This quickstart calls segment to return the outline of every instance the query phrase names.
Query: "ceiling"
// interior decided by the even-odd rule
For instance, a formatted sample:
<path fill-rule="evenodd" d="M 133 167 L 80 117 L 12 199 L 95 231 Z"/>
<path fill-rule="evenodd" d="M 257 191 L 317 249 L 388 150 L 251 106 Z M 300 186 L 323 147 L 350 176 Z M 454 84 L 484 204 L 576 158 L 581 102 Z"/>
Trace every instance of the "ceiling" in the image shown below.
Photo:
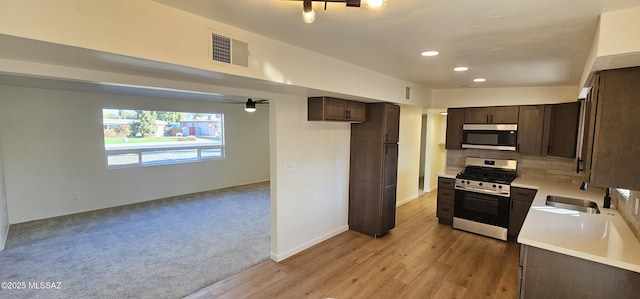
<path fill-rule="evenodd" d="M 301 20 L 302 1 L 288 0 L 155 0 L 161 3 L 255 33 L 304 48 L 398 78 L 432 88 L 549 86 L 560 85 L 578 85 L 601 13 L 639 6 L 638 0 L 483 0 L 389 0 L 383 10 L 349 7 L 342 3 L 328 3 L 326 12 L 321 2 L 312 3 L 317 17 L 314 23 L 308 25 Z M 419 54 L 428 50 L 440 51 L 440 56 L 424 57 Z M 466 66 L 470 69 L 465 72 L 454 72 L 453 67 Z M 473 78 L 487 78 L 485 83 L 474 83 Z"/>

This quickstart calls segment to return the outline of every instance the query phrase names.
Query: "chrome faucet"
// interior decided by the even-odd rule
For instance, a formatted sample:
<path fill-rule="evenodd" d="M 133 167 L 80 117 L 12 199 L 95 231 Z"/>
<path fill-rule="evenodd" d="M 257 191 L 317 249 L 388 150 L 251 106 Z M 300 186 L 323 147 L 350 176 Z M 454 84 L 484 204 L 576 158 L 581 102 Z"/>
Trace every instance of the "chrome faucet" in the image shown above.
<path fill-rule="evenodd" d="M 605 195 L 603 204 L 603 208 L 610 208 L 611 204 L 611 188 L 607 187 L 606 189 L 605 187 Z"/>

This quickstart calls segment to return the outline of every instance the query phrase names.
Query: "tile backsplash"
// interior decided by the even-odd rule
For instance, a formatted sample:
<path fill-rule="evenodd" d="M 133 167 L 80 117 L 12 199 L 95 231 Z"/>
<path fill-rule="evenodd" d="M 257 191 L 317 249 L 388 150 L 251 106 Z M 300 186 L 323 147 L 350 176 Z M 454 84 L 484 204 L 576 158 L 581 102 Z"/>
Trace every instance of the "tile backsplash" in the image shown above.
<path fill-rule="evenodd" d="M 576 163 L 575 159 L 558 157 L 525 155 L 516 152 L 485 150 L 468 149 L 464 150 L 447 150 L 447 170 L 454 170 L 463 169 L 466 157 L 476 157 L 492 159 L 509 159 L 518 161 L 517 172 L 517 176 L 536 177 L 559 181 L 574 182 L 582 182 L 583 178 L 583 173 L 576 174 Z"/>

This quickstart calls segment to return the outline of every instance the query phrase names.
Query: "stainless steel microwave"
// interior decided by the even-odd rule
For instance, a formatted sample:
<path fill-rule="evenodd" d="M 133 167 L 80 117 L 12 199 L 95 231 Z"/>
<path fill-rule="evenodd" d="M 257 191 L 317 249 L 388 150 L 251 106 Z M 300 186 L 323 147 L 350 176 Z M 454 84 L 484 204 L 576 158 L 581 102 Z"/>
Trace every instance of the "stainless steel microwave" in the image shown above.
<path fill-rule="evenodd" d="M 463 135 L 462 148 L 477 149 L 486 149 L 512 151 L 517 151 L 517 124 L 465 124 L 463 127 Z"/>

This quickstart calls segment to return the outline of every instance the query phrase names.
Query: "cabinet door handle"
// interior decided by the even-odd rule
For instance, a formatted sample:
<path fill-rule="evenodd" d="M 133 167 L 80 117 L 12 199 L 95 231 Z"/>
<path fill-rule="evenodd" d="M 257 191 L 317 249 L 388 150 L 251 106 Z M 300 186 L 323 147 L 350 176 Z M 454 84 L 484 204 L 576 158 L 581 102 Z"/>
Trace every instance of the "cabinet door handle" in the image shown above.
<path fill-rule="evenodd" d="M 493 115 L 491 115 L 490 118 L 490 123 L 493 123 Z"/>
<path fill-rule="evenodd" d="M 490 123 L 489 119 L 489 115 L 486 115 L 486 123 Z"/>
<path fill-rule="evenodd" d="M 579 158 L 577 160 L 576 169 L 576 173 L 579 173 L 580 171 L 584 171 L 584 169 L 581 169 L 580 166 L 581 163 L 585 161 Z"/>
<path fill-rule="evenodd" d="M 513 200 L 511 200 L 510 203 L 510 208 L 512 211 L 513 207 Z"/>
<path fill-rule="evenodd" d="M 549 144 L 547 148 L 547 154 L 551 152 L 551 145 Z"/>

